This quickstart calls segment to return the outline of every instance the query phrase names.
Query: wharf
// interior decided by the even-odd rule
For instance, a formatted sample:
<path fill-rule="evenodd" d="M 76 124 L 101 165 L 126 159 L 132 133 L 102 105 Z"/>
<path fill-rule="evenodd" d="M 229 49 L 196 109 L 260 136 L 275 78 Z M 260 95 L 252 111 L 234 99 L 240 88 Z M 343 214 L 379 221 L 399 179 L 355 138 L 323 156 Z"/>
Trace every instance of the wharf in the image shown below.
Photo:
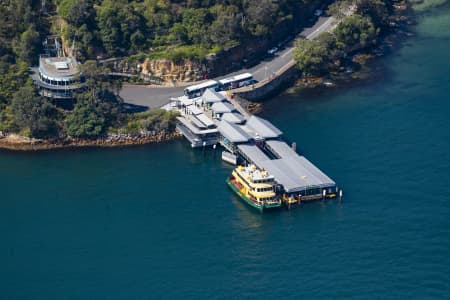
<path fill-rule="evenodd" d="M 282 139 L 282 132 L 267 120 L 247 113 L 243 108 L 224 92 L 217 92 L 208 88 L 201 97 L 190 99 L 184 96 L 172 99 L 172 103 L 165 108 L 180 111 L 177 128 L 187 139 L 193 147 L 202 147 L 219 144 L 231 154 L 237 156 L 239 160 L 267 171 L 274 176 L 277 184 L 277 192 L 287 199 L 297 199 L 301 197 L 302 201 L 321 199 L 337 194 L 338 188 L 335 182 L 303 156 L 299 154 Z"/>

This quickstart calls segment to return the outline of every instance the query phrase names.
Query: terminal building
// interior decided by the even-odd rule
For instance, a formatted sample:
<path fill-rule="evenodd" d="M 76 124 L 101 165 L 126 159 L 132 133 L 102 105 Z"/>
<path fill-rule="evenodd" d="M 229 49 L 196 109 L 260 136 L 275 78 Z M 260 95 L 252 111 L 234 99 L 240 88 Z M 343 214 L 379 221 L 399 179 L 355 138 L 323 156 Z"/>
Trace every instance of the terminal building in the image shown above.
<path fill-rule="evenodd" d="M 81 91 L 84 89 L 83 79 L 80 73 L 78 63 L 74 57 L 68 57 L 62 55 L 61 45 L 58 40 L 59 39 L 54 37 L 52 38 L 47 38 L 44 43 L 45 49 L 45 54 L 41 55 L 39 59 L 39 67 L 33 69 L 34 73 L 32 76 L 34 83 L 38 88 L 40 95 L 54 100 L 58 102 L 70 100 L 74 99 L 74 93 Z"/>

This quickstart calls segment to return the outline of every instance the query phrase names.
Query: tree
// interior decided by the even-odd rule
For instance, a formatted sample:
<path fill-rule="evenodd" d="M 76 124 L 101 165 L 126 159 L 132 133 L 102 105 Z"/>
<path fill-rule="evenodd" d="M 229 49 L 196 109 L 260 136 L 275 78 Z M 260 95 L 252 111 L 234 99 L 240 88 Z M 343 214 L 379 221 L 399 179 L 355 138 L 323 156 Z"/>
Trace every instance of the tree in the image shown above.
<path fill-rule="evenodd" d="M 355 46 L 360 46 L 364 47 L 371 43 L 375 42 L 378 34 L 378 30 L 376 30 L 372 22 L 367 18 L 357 14 L 354 14 L 343 19 L 335 29 L 335 33 L 338 42 L 343 44 L 347 48 L 351 48 Z"/>
<path fill-rule="evenodd" d="M 295 47 L 293 51 L 293 56 L 298 68 L 303 72 L 307 74 L 317 75 L 321 73 L 324 69 L 329 60 L 327 48 L 322 44 L 316 41 L 312 40 L 299 39 L 295 43 Z"/>
<path fill-rule="evenodd" d="M 229 6 L 225 7 L 220 5 L 215 7 L 215 11 L 216 17 L 215 21 L 211 24 L 210 29 L 211 40 L 217 45 L 224 46 L 230 43 L 231 41 L 236 40 L 240 37 L 241 33 L 241 26 L 242 15 L 236 6 Z"/>
<path fill-rule="evenodd" d="M 172 112 L 161 109 L 156 109 L 158 110 L 153 110 L 148 113 L 145 113 L 145 118 L 141 121 L 141 125 L 148 131 L 155 131 L 159 132 L 163 131 L 167 132 L 171 132 L 175 130 L 177 120 L 176 118 L 179 114 L 176 112 Z"/>
<path fill-rule="evenodd" d="M 17 126 L 19 130 L 25 131 L 29 130 L 32 137 L 43 137 L 58 136 L 58 126 L 56 122 L 57 116 L 57 110 L 52 104 L 45 99 L 37 95 L 36 96 L 35 88 L 31 85 L 26 85 L 18 90 L 13 96 L 12 107 L 12 111 L 15 125 Z"/>
<path fill-rule="evenodd" d="M 95 105 L 89 101 L 85 100 L 80 100 L 82 101 L 78 101 L 73 110 L 68 116 L 65 121 L 66 128 L 66 132 L 69 136 L 85 138 L 90 138 L 97 137 L 104 133 L 106 129 L 106 123 L 104 118 L 96 109 Z"/>
<path fill-rule="evenodd" d="M 248 20 L 248 29 L 250 33 L 256 36 L 262 36 L 268 34 L 271 27 L 274 24 L 276 13 L 278 9 L 278 5 L 274 1 L 270 0 L 245 0 L 244 2 L 245 12 L 247 16 Z"/>
<path fill-rule="evenodd" d="M 18 57 L 22 60 L 31 64 L 37 60 L 38 56 L 40 41 L 40 36 L 33 25 L 30 25 L 26 31 L 21 34 L 19 43 L 17 46 L 17 51 Z"/>
<path fill-rule="evenodd" d="M 188 37 L 186 28 L 180 23 L 175 23 L 170 30 L 170 34 L 169 39 L 171 43 L 176 44 L 183 44 L 188 42 Z"/>
<path fill-rule="evenodd" d="M 65 121 L 66 127 L 66 132 L 68 135 L 76 137 L 91 138 L 100 136 L 105 133 L 108 127 L 116 125 L 123 119 L 122 110 L 122 101 L 112 90 L 112 86 L 107 82 L 103 82 L 97 81 L 94 85 L 89 85 L 89 83 L 92 83 L 92 79 L 88 80 L 88 91 L 75 96 L 77 102 L 72 112 L 69 113 Z"/>
<path fill-rule="evenodd" d="M 59 10 L 62 17 L 66 20 L 72 25 L 76 27 L 80 27 L 81 25 L 86 24 L 89 26 L 95 16 L 95 12 L 92 1 L 88 0 L 63 0 L 60 5 L 60 9 Z"/>
<path fill-rule="evenodd" d="M 186 30 L 188 39 L 190 43 L 195 44 L 205 44 L 209 43 L 209 36 L 207 33 L 207 25 L 210 21 L 211 17 L 207 9 L 186 9 L 183 13 L 183 19 L 182 23 Z"/>
<path fill-rule="evenodd" d="M 113 3 L 109 1 L 105 1 L 99 11 L 98 10 L 97 20 L 100 36 L 104 47 L 108 54 L 112 56 L 121 53 L 122 39 L 123 38 L 121 30 L 119 15 L 119 10 L 118 6 Z"/>
<path fill-rule="evenodd" d="M 389 12 L 386 3 L 382 0 L 357 0 L 357 13 L 366 16 L 370 17 L 375 27 L 382 26 L 387 26 L 389 17 Z"/>

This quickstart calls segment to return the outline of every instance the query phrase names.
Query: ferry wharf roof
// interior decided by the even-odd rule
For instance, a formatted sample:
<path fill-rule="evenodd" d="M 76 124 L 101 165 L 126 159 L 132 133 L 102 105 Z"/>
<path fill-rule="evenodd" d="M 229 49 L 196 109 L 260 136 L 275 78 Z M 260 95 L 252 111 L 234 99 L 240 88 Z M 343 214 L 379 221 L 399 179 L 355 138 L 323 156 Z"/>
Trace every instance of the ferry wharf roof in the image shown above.
<path fill-rule="evenodd" d="M 281 137 L 282 133 L 278 128 L 268 121 L 259 117 L 252 115 L 248 120 L 246 124 L 246 125 L 261 137 L 265 139 L 276 138 Z"/>
<path fill-rule="evenodd" d="M 226 100 L 226 97 L 220 93 L 215 91 L 212 89 L 206 89 L 202 96 L 202 98 L 203 102 L 208 103 L 212 103 L 221 102 Z"/>
<path fill-rule="evenodd" d="M 197 135 L 203 135 L 208 134 L 215 133 L 219 132 L 217 128 L 206 129 L 202 129 L 195 126 L 189 121 L 184 117 L 177 117 L 178 121 L 190 131 L 194 134 Z"/>
<path fill-rule="evenodd" d="M 188 111 L 192 112 L 190 113 L 194 115 L 199 115 L 203 113 L 203 111 L 199 108 L 194 105 L 191 105 L 187 106 Z"/>
<path fill-rule="evenodd" d="M 269 140 L 265 143 L 267 149 L 278 158 L 283 158 L 298 155 L 292 148 L 288 146 L 288 144 L 283 141 L 277 140 Z"/>
<path fill-rule="evenodd" d="M 231 103 L 227 102 L 215 102 L 211 107 L 212 110 L 216 113 L 227 113 L 235 111 L 236 109 Z"/>
<path fill-rule="evenodd" d="M 323 188 L 335 186 L 335 182 L 328 177 L 320 170 L 306 159 L 305 157 L 298 155 L 279 159 L 263 161 L 261 167 L 266 170 L 275 177 L 278 183 L 282 184 L 285 191 L 289 193 L 294 192 L 299 192 L 308 187 L 318 187 Z"/>
<path fill-rule="evenodd" d="M 246 119 L 245 118 L 242 114 L 234 112 L 232 113 L 224 113 L 221 118 L 223 120 L 225 120 L 231 123 L 240 124 L 244 123 Z"/>
<path fill-rule="evenodd" d="M 233 143 L 241 143 L 250 141 L 252 138 L 248 133 L 243 130 L 240 126 L 229 122 L 225 120 L 223 120 L 219 123 L 218 128 L 220 133 L 228 140 Z"/>
<path fill-rule="evenodd" d="M 263 162 L 267 160 L 269 160 L 269 158 L 258 146 L 254 145 L 246 144 L 241 144 L 243 145 L 238 145 L 237 147 L 241 155 L 243 155 L 245 159 L 251 163 L 257 165 L 255 166 L 260 167 Z"/>
<path fill-rule="evenodd" d="M 271 160 L 257 145 L 237 145 L 242 156 L 251 163 L 255 164 L 259 168 L 264 169 L 274 176 L 276 181 L 281 184 L 286 192 L 291 193 L 300 192 L 306 188 L 315 187 L 319 187 L 323 188 L 328 187 L 335 186 L 335 182 L 332 180 L 304 157 L 299 155 L 293 151 L 292 155 L 288 155 L 282 158 L 275 159 Z M 285 147 L 289 147 L 285 143 Z M 281 143 L 285 142 L 277 141 Z"/>

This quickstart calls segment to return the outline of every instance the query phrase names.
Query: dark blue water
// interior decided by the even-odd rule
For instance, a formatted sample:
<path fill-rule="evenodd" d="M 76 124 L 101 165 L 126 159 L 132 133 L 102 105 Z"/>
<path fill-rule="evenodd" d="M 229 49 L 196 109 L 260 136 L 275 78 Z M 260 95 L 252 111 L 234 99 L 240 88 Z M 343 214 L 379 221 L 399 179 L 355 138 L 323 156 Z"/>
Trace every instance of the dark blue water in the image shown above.
<path fill-rule="evenodd" d="M 231 169 L 220 161 L 218 153 L 191 150 L 187 142 L 182 140 L 160 145 L 119 149 L 66 150 L 37 153 L 0 152 L 0 299 L 133 299 L 186 298 L 351 299 L 448 299 L 450 294 L 450 33 L 450 11 L 444 11 L 423 18 L 417 28 L 418 34 L 400 50 L 376 63 L 381 75 L 357 87 L 284 95 L 267 103 L 263 116 L 270 118 L 300 150 L 344 188 L 344 202 L 332 201 L 309 204 L 289 212 L 260 214 L 241 203 L 227 188 L 224 181 Z"/>

